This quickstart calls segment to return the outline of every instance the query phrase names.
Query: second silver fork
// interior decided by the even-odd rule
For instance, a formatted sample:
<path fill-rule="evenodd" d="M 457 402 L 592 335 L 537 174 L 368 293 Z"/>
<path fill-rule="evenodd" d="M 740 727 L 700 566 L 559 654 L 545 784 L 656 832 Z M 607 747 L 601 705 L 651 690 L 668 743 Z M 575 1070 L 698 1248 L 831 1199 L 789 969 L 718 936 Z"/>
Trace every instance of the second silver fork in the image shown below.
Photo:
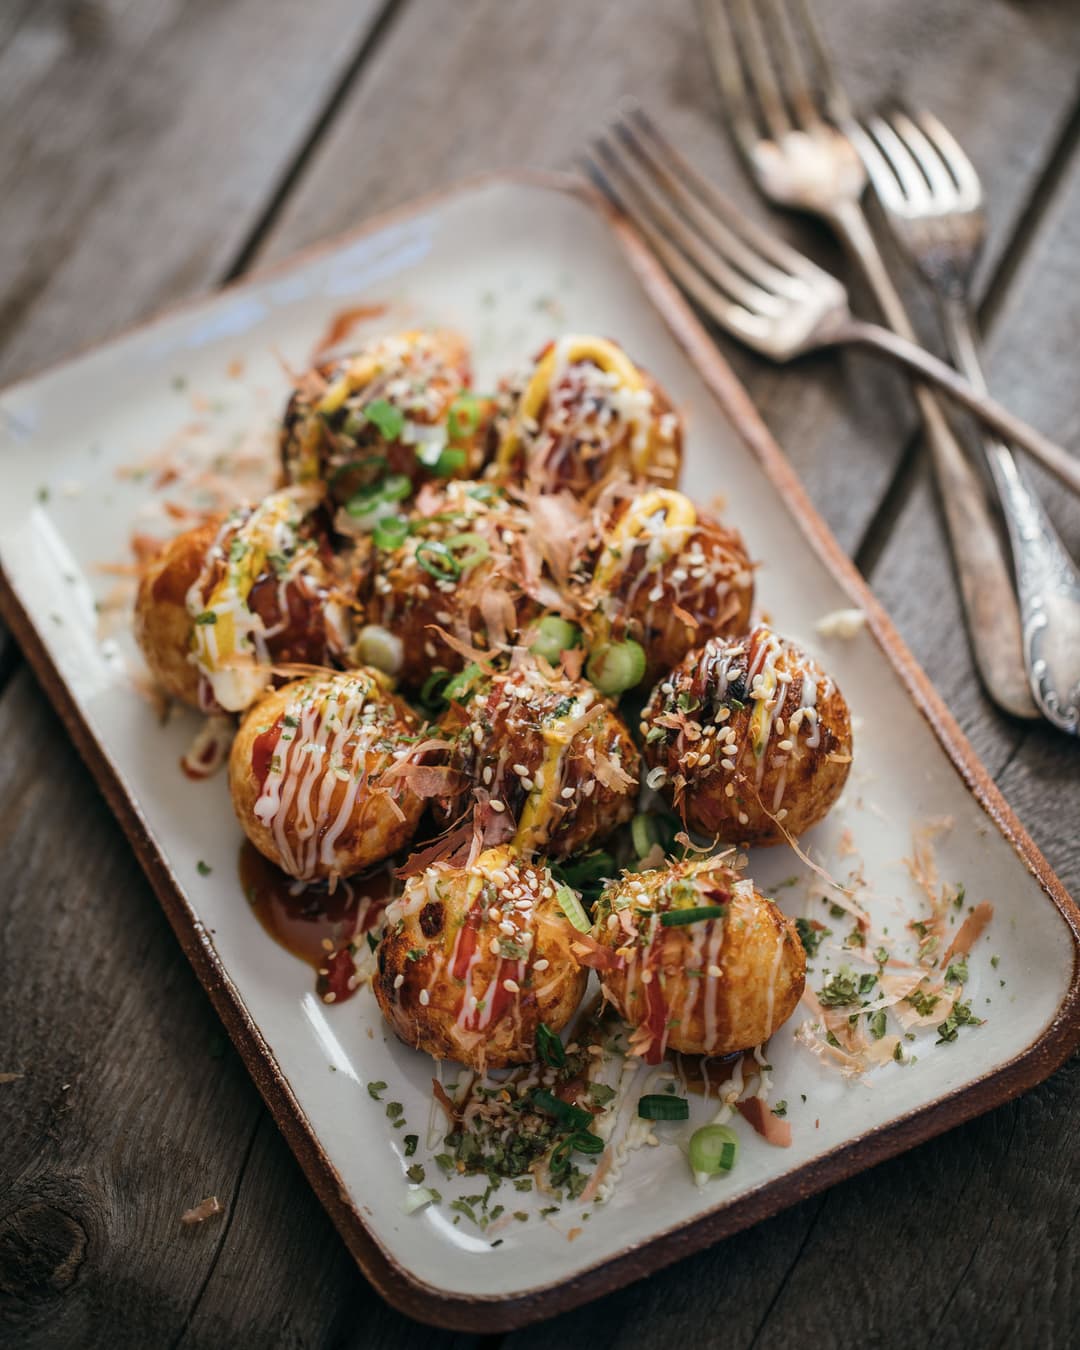
<path fill-rule="evenodd" d="M 846 129 L 855 120 L 802 0 L 794 0 L 795 18 L 782 0 L 699 0 L 707 45 L 734 139 L 762 193 L 776 204 L 808 211 L 827 221 L 859 265 L 890 328 L 914 341 L 915 331 L 883 261 L 862 206 L 867 174 Z M 988 693 L 999 706 L 1018 717 L 1038 717 L 1024 666 L 1021 623 L 1009 565 L 981 485 L 934 396 L 918 383 L 913 389 L 932 455 L 976 666 Z M 794 30 L 801 29 L 814 60 L 812 77 Z"/>
<path fill-rule="evenodd" d="M 935 293 L 954 362 L 978 388 L 987 389 L 969 297 L 971 279 L 985 236 L 982 186 L 973 165 L 943 125 L 930 114 L 895 110 L 889 115 L 870 118 L 854 139 L 896 240 L 908 254 Z M 999 494 L 1009 534 L 1020 605 L 1025 662 L 1036 702 L 1050 722 L 1074 735 L 1080 733 L 1080 575 L 1023 469 L 1004 442 L 982 433 L 984 453 Z"/>

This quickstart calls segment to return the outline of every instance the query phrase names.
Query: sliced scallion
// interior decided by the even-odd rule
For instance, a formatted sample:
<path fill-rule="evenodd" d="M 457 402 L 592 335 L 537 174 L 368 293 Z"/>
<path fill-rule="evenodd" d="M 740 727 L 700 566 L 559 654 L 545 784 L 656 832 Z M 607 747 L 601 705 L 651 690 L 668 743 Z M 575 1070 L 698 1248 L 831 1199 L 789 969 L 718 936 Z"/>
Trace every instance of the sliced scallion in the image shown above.
<path fill-rule="evenodd" d="M 575 892 L 565 885 L 560 883 L 557 887 L 556 893 L 560 909 L 575 929 L 581 932 L 588 932 L 592 926 L 589 917 Z"/>
<path fill-rule="evenodd" d="M 430 466 L 433 473 L 437 476 L 447 478 L 451 477 L 467 464 L 467 455 L 464 449 L 453 447 L 447 447 L 442 450 Z"/>
<path fill-rule="evenodd" d="M 666 911 L 661 914 L 660 919 L 661 925 L 667 927 L 683 926 L 698 922 L 722 918 L 726 912 L 726 907 L 717 905 L 710 905 L 685 908 Z"/>
<path fill-rule="evenodd" d="M 439 580 L 449 580 L 456 581 L 461 575 L 461 567 L 458 561 L 443 543 L 429 540 L 420 544 L 416 550 L 415 557 L 418 564 L 433 577 Z"/>
<path fill-rule="evenodd" d="M 640 1098 L 638 1104 L 638 1117 L 649 1120 L 685 1120 L 689 1118 L 689 1104 L 686 1099 L 667 1094 L 647 1094 Z"/>
<path fill-rule="evenodd" d="M 384 499 L 390 501 L 402 501 L 408 498 L 412 493 L 412 483 L 406 474 L 397 473 L 389 475 L 381 481 L 381 494 Z"/>
<path fill-rule="evenodd" d="M 384 517 L 376 523 L 372 536 L 375 546 L 381 550 L 391 551 L 399 548 L 409 534 L 409 522 L 402 517 L 397 515 Z"/>
<path fill-rule="evenodd" d="M 586 675 L 604 695 L 615 696 L 635 687 L 645 674 L 646 666 L 645 652 L 639 643 L 631 639 L 616 643 L 606 643 L 593 650 L 586 666 Z"/>
<path fill-rule="evenodd" d="M 402 433 L 406 420 L 402 411 L 385 399 L 376 399 L 362 409 L 364 417 L 376 426 L 382 435 L 389 441 L 396 440 Z"/>
<path fill-rule="evenodd" d="M 660 832 L 652 816 L 645 813 L 637 813 L 631 821 L 631 832 L 633 845 L 636 855 L 639 859 L 645 857 L 652 851 L 653 847 L 661 842 Z"/>
<path fill-rule="evenodd" d="M 453 701 L 464 702 L 474 691 L 474 685 L 483 673 L 482 668 L 476 663 L 470 663 L 447 683 L 442 692 L 442 698 L 448 703 Z"/>
<path fill-rule="evenodd" d="M 459 574 L 463 574 L 487 559 L 490 555 L 490 543 L 482 536 L 474 531 L 453 535 L 446 540 L 446 546 L 453 554 L 459 568 Z"/>
<path fill-rule="evenodd" d="M 566 1062 L 565 1048 L 559 1036 L 543 1023 L 537 1026 L 536 1043 L 538 1053 L 543 1062 L 552 1067 L 563 1067 Z"/>
<path fill-rule="evenodd" d="M 537 1089 L 532 1094 L 531 1101 L 536 1108 L 554 1117 L 562 1124 L 573 1130 L 587 1129 L 591 1123 L 593 1118 L 590 1112 L 562 1100 L 546 1089 Z"/>
<path fill-rule="evenodd" d="M 572 648 L 579 642 L 581 635 L 580 629 L 576 625 L 557 615 L 546 615 L 537 626 L 535 638 L 529 650 L 554 666 L 559 661 L 563 652 Z"/>
<path fill-rule="evenodd" d="M 738 1136 L 729 1126 L 711 1124 L 699 1128 L 691 1137 L 689 1148 L 689 1160 L 691 1168 L 696 1172 L 708 1175 L 731 1171 L 735 1164 L 738 1152 Z"/>

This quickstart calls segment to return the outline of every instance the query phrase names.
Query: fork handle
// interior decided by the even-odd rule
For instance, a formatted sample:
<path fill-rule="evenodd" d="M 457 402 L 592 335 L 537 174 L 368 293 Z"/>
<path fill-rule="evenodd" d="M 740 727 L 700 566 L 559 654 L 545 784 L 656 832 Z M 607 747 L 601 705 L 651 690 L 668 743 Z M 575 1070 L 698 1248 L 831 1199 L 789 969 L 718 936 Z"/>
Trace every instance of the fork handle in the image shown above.
<path fill-rule="evenodd" d="M 1026 450 L 1073 491 L 1080 494 L 1080 461 L 1006 408 L 944 362 L 917 344 L 879 325 L 851 318 L 829 336 L 832 342 L 855 343 L 884 353 L 927 382 L 932 384 L 1005 440 Z"/>
<path fill-rule="evenodd" d="M 1024 656 L 1033 696 L 1046 717 L 1056 726 L 1075 735 L 1080 733 L 1080 575 L 1026 474 L 1004 443 L 989 435 L 983 436 L 983 449 L 1001 500 L 1012 549 L 1023 631 Z M 965 297 L 942 298 L 941 311 L 950 350 L 958 366 L 977 388 L 986 389 L 975 322 Z"/>

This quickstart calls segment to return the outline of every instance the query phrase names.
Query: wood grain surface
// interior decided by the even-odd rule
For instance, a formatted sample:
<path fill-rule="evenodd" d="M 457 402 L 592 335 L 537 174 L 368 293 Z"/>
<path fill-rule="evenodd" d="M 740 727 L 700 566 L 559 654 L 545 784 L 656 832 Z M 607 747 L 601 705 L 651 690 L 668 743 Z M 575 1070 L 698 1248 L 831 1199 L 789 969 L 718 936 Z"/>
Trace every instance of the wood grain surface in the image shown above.
<path fill-rule="evenodd" d="M 691 0 L 383 0 L 200 0 L 15 0 L 0 9 L 0 374 L 15 378 L 178 299 L 469 172 L 516 164 L 565 167 L 622 95 L 634 95 L 748 209 L 764 213 L 733 159 L 720 123 Z M 22 1075 L 0 1083 L 0 1344 L 16 1346 L 460 1346 L 477 1342 L 415 1325 L 383 1304 L 352 1265 L 234 1055 L 119 832 L 38 689 L 14 653 L 0 648 L 0 841 L 6 866 L 0 897 L 0 1074 Z M 1027 1097 L 593 1306 L 506 1338 L 507 1347 L 839 1344 L 1070 1345 L 1080 1300 L 1074 1156 L 1080 1077 L 1075 1061 Z M 839 68 L 863 102 L 898 90 L 939 113 L 968 149 L 987 183 L 993 229 L 979 282 L 996 391 L 1067 445 L 1079 444 L 1077 258 L 1080 254 L 1080 10 L 1051 0 L 1015 4 L 968 0 L 816 0 Z M 783 373 L 724 345 L 825 517 L 859 562 L 1010 800 L 1070 889 L 1080 893 L 1080 748 L 1043 729 L 1008 722 L 985 701 L 971 671 L 938 513 L 903 383 L 862 357 L 822 357 Z M 781 227 L 829 266 L 844 265 L 817 229 L 792 219 Z M 1047 494 L 1067 541 L 1080 550 L 1080 509 L 1055 489 Z M 191 1230 L 179 1226 L 181 1212 L 214 1193 L 226 1214 Z"/>

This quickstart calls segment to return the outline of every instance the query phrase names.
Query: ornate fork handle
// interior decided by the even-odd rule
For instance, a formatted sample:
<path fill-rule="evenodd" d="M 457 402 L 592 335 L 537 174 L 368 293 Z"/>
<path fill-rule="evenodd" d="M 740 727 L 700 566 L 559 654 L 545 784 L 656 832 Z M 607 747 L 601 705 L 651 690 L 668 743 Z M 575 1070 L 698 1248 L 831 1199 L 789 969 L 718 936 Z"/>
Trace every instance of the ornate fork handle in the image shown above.
<path fill-rule="evenodd" d="M 1012 548 L 1021 616 L 1025 663 L 1032 692 L 1041 711 L 1056 727 L 1075 735 L 1080 734 L 1080 575 L 1038 497 L 1006 444 L 984 435 L 983 444 L 991 472 L 998 489 Z M 942 311 L 950 344 L 958 364 L 976 388 L 987 387 L 969 306 L 963 298 L 943 302 Z"/>

